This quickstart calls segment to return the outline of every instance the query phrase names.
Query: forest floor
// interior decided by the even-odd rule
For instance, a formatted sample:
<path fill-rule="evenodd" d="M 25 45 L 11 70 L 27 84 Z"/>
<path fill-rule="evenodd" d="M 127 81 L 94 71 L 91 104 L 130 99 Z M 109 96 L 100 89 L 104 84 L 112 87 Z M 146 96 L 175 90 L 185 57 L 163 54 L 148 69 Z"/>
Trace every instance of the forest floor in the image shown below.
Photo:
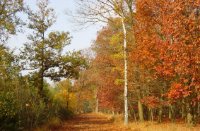
<path fill-rule="evenodd" d="M 76 116 L 73 119 L 66 121 L 60 129 L 57 129 L 57 131 L 129 131 L 129 129 L 123 126 L 117 126 L 112 122 L 114 121 L 105 115 L 90 113 L 92 114 L 84 114 Z"/>
<path fill-rule="evenodd" d="M 142 122 L 144 123 L 136 122 L 131 122 L 128 126 L 124 126 L 123 122 L 121 121 L 117 121 L 113 119 L 108 115 L 100 114 L 96 114 L 92 113 L 90 114 L 84 114 L 76 116 L 72 119 L 67 121 L 59 128 L 55 130 L 50 130 L 53 131 L 200 131 L 200 126 L 192 127 L 188 127 L 184 124 L 178 123 L 172 124 L 174 123 L 165 123 L 159 124 L 155 122 Z"/>

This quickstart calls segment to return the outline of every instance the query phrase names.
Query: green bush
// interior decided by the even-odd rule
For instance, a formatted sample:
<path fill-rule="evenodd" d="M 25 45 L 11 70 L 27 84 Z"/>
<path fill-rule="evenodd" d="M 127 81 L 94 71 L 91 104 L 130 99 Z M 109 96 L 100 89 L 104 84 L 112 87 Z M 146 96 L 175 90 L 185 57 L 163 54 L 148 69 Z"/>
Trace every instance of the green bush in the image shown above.
<path fill-rule="evenodd" d="M 32 129 L 47 123 L 51 120 L 57 118 L 63 120 L 70 118 L 73 114 L 72 111 L 69 110 L 66 105 L 66 101 L 61 97 L 60 96 L 58 101 L 54 96 L 56 92 L 54 89 L 49 87 L 49 85 L 45 84 L 44 88 L 44 92 L 45 96 L 42 96 L 38 95 L 38 91 L 35 87 L 35 82 L 33 81 L 28 77 L 22 77 L 17 80 L 13 81 L 10 81 L 9 85 L 5 85 L 2 87 L 4 88 L 0 87 L 0 130 L 12 131 L 13 130 L 21 130 Z"/>
<path fill-rule="evenodd" d="M 2 129 L 9 130 L 13 130 L 17 128 L 17 124 L 18 114 L 17 116 L 18 107 L 17 102 L 14 96 L 14 93 L 12 92 L 6 92 L 2 91 L 1 93 L 0 91 L 0 130 L 4 130 Z"/>
<path fill-rule="evenodd" d="M 55 116 L 55 110 L 51 104 L 51 96 L 46 95 L 46 101 L 48 98 L 48 102 L 45 103 L 44 99 L 39 96 L 38 93 L 37 89 L 35 88 L 30 84 L 29 85 L 24 82 L 25 83 L 21 86 L 20 87 L 19 83 L 15 83 L 15 88 L 9 86 L 2 88 L 2 89 L 0 93 L 0 130 L 22 130 L 27 129 L 34 128 L 45 123 L 51 118 Z M 44 93 L 48 94 L 48 90 L 46 88 L 46 92 Z M 12 84 L 11 82 L 10 85 Z"/>

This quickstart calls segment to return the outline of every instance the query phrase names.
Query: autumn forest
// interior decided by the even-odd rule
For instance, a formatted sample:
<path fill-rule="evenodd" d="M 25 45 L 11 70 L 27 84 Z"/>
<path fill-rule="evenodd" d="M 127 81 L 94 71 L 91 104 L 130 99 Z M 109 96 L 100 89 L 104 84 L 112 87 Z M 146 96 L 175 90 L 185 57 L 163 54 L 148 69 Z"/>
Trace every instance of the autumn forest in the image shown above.
<path fill-rule="evenodd" d="M 0 130 L 4 131 L 25 130 L 36 130 L 40 131 L 57 130 L 62 131 L 66 130 L 73 131 L 80 130 L 131 131 L 165 131 L 164 129 L 167 125 L 174 124 L 173 128 L 169 127 L 166 131 L 183 131 L 192 130 L 196 131 L 200 130 L 200 14 L 200 0 L 76 0 L 77 10 L 71 14 L 63 14 L 69 16 L 78 27 L 87 30 L 88 27 L 99 23 L 103 25 L 97 33 L 96 39 L 91 42 L 91 47 L 77 51 L 66 51 L 65 47 L 71 44 L 72 37 L 70 32 L 58 31 L 50 31 L 51 27 L 56 23 L 56 12 L 49 4 L 52 0 L 38 0 L 36 4 L 38 10 L 32 10 L 32 8 L 26 5 L 26 0 L 0 0 Z M 20 32 L 23 32 L 24 28 L 30 29 L 30 34 L 24 34 L 27 38 L 27 42 L 25 42 L 18 52 L 10 48 L 11 43 L 8 42 L 11 36 L 16 35 Z M 22 19 L 20 14 L 26 15 L 26 20 Z M 159 130 L 159 126 L 165 126 Z"/>

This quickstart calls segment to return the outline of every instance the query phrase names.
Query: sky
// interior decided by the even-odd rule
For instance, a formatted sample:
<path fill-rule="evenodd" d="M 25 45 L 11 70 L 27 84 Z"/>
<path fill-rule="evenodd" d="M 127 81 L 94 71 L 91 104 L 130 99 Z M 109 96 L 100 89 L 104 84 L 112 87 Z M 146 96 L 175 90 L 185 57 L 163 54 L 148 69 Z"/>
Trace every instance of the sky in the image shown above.
<path fill-rule="evenodd" d="M 65 48 L 64 52 L 75 50 L 87 49 L 88 48 L 91 46 L 93 40 L 95 40 L 97 33 L 101 28 L 100 24 L 98 25 L 93 25 L 87 28 L 86 28 L 79 30 L 82 27 L 76 27 L 74 23 L 72 17 L 68 16 L 67 13 L 75 11 L 77 7 L 75 3 L 76 0 L 49 0 L 49 7 L 51 7 L 53 8 L 55 12 L 57 17 L 56 22 L 49 30 L 49 32 L 52 31 L 65 31 L 70 32 L 71 37 L 72 35 L 72 40 L 70 45 L 69 45 Z M 11 36 L 12 37 L 8 40 L 7 47 L 8 45 L 11 49 L 15 49 L 15 54 L 17 54 L 20 52 L 19 49 L 24 46 L 22 45 L 28 41 L 27 38 L 28 34 L 32 32 L 27 28 L 22 27 L 24 28 L 23 32 L 19 33 L 18 31 L 17 35 Z M 33 10 L 35 10 L 37 9 L 36 4 L 37 0 L 24 0 L 27 5 Z M 27 20 L 27 16 L 23 14 L 20 14 L 20 15 L 25 23 Z M 48 79 L 47 80 L 49 84 L 53 85 L 53 82 Z M 24 75 L 28 73 L 28 71 L 22 71 L 22 75 L 23 73 Z"/>
<path fill-rule="evenodd" d="M 52 7 L 55 11 L 57 17 L 56 22 L 49 30 L 50 31 L 68 31 L 72 37 L 72 39 L 71 44 L 64 50 L 66 51 L 73 50 L 77 50 L 84 49 L 90 47 L 93 40 L 95 40 L 97 33 L 97 31 L 101 29 L 100 23 L 99 25 L 91 25 L 90 27 L 86 28 L 80 30 L 80 27 L 75 26 L 75 24 L 73 21 L 72 17 L 68 16 L 67 13 L 72 12 L 73 12 L 78 8 L 75 3 L 76 0 L 49 0 L 49 7 Z M 8 42 L 8 46 L 13 49 L 16 49 L 16 52 L 20 52 L 19 51 L 18 49 L 23 46 L 24 43 L 27 42 L 27 35 L 31 32 L 26 29 L 22 32 L 24 33 L 17 33 L 17 35 L 11 37 Z M 34 10 L 37 9 L 36 6 L 36 1 L 38 0 L 24 0 L 27 5 L 32 9 Z M 21 15 L 24 21 L 26 18 L 26 16 L 25 16 L 21 14 Z"/>

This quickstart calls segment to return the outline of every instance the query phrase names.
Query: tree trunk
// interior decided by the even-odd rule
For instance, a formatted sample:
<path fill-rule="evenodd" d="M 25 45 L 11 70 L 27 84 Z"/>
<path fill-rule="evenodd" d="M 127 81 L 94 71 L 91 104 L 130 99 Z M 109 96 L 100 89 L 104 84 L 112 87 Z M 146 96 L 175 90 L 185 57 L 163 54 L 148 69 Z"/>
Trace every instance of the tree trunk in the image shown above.
<path fill-rule="evenodd" d="M 150 120 L 153 121 L 154 121 L 154 118 L 153 109 L 150 109 Z"/>
<path fill-rule="evenodd" d="M 181 117 L 183 120 L 186 116 L 185 105 L 184 98 L 181 103 L 182 103 L 181 106 Z"/>
<path fill-rule="evenodd" d="M 160 106 L 158 114 L 158 122 L 161 123 L 162 122 L 163 110 L 163 105 L 162 104 Z M 161 94 L 165 94 L 164 93 L 167 86 L 167 84 L 165 81 L 163 84 L 163 88 L 161 88 L 160 93 Z M 164 101 L 164 99 L 162 95 L 161 95 L 160 100 L 161 104 L 163 101 Z"/>
<path fill-rule="evenodd" d="M 161 123 L 162 121 L 162 116 L 163 108 L 161 106 L 159 109 L 158 122 Z"/>
<path fill-rule="evenodd" d="M 197 107 L 197 118 L 199 118 L 200 116 L 200 102 L 196 103 L 198 104 Z"/>
<path fill-rule="evenodd" d="M 124 21 L 124 17 L 122 15 L 121 19 L 123 31 L 124 39 L 124 124 L 127 125 L 128 123 L 128 97 L 127 99 L 128 95 L 128 85 L 127 72 L 128 68 L 127 61 L 127 40 L 126 36 L 127 34 Z"/>
<path fill-rule="evenodd" d="M 175 114 L 173 105 L 170 105 L 169 108 L 169 119 L 173 122 L 174 122 Z"/>
<path fill-rule="evenodd" d="M 135 111 L 133 109 L 133 112 L 134 120 L 137 121 L 137 119 Z"/>
<path fill-rule="evenodd" d="M 141 102 L 141 93 L 140 89 L 137 89 L 138 99 L 138 109 L 139 121 L 144 121 L 144 115 L 143 110 L 143 106 Z"/>
<path fill-rule="evenodd" d="M 187 114 L 187 123 L 188 125 L 192 125 L 193 123 L 193 117 L 191 113 L 189 111 Z"/>
<path fill-rule="evenodd" d="M 96 101 L 95 112 L 98 113 L 99 112 L 98 108 L 99 106 L 99 102 L 97 97 L 96 96 Z"/>
<path fill-rule="evenodd" d="M 139 119 L 142 123 L 144 120 L 143 107 L 143 106 L 140 100 L 138 100 L 138 107 Z"/>
<path fill-rule="evenodd" d="M 172 120 L 172 108 L 170 104 L 169 109 L 169 119 Z"/>
<path fill-rule="evenodd" d="M 44 77 L 43 79 L 44 75 L 44 46 L 45 36 L 43 35 L 45 35 L 43 31 L 42 36 L 42 40 L 41 55 L 41 67 L 40 72 L 39 76 L 40 74 L 39 78 L 40 76 L 39 80 L 40 78 L 39 90 L 39 94 L 44 98 L 43 88 L 44 84 Z M 45 102 L 45 99 L 44 100 Z"/>
<path fill-rule="evenodd" d="M 186 116 L 187 120 L 187 124 L 191 126 L 194 124 L 194 120 L 193 122 L 194 118 L 193 120 L 194 117 L 192 113 L 191 105 L 188 103 L 187 104 L 187 118 Z"/>

